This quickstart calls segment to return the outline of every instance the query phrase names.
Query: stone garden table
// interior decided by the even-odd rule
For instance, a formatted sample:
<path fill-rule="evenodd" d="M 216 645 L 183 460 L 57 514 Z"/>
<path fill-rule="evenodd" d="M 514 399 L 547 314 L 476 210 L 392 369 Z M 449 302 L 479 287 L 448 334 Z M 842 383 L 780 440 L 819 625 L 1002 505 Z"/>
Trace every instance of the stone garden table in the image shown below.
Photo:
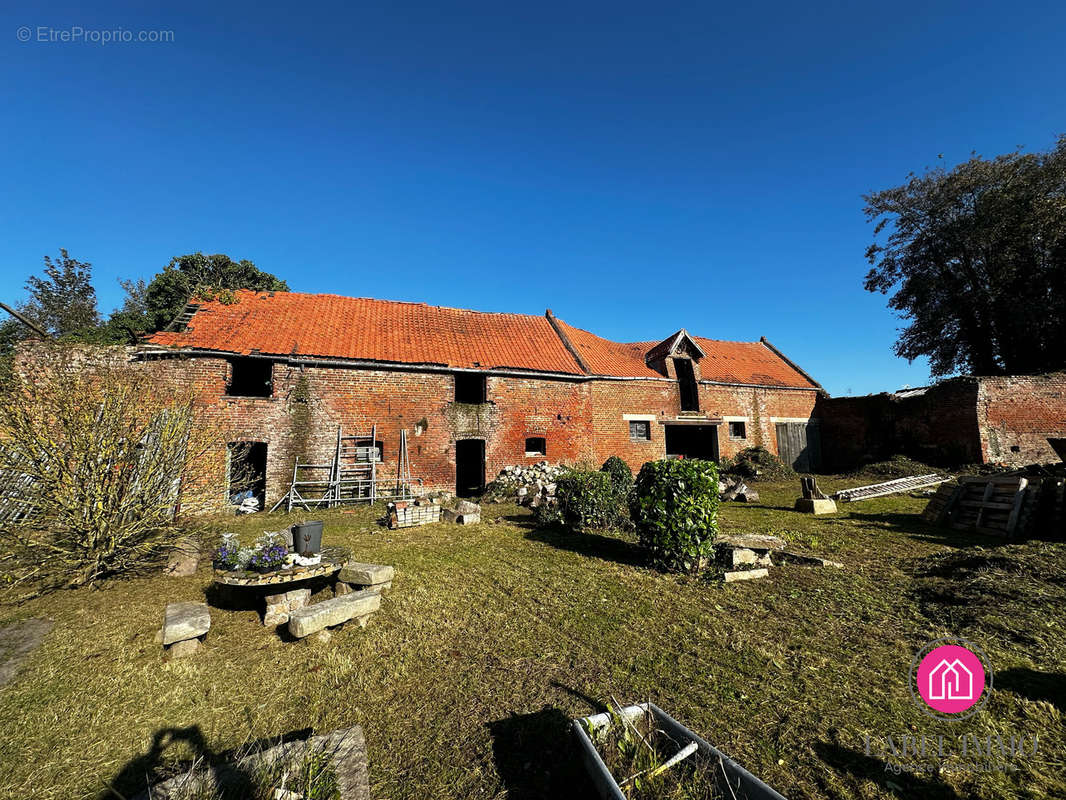
<path fill-rule="evenodd" d="M 269 590 L 266 599 L 266 611 L 264 615 L 264 625 L 287 621 L 287 613 L 297 592 L 307 593 L 301 604 L 306 602 L 311 590 L 293 589 L 292 585 L 316 578 L 333 579 L 348 562 L 351 554 L 345 549 L 338 547 L 322 547 L 320 564 L 309 566 L 297 566 L 265 573 L 216 569 L 214 582 L 221 587 L 243 587 Z M 271 606 L 285 604 L 285 610 L 278 609 L 285 618 L 283 621 Z"/>

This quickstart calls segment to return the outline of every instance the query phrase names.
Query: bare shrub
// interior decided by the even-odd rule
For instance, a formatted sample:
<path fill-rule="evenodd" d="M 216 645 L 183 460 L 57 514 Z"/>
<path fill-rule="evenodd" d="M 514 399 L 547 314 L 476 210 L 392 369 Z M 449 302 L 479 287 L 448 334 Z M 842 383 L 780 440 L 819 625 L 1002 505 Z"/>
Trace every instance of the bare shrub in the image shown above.
<path fill-rule="evenodd" d="M 8 589 L 31 594 L 55 588 L 76 586 L 157 563 L 190 530 L 191 518 L 218 507 L 222 496 L 219 481 L 225 470 L 225 437 L 218 427 L 204 422 L 196 412 L 193 394 L 162 383 L 145 365 L 127 364 L 120 351 L 55 345 L 36 349 L 31 360 L 15 371 L 0 400 L 0 573 Z"/>

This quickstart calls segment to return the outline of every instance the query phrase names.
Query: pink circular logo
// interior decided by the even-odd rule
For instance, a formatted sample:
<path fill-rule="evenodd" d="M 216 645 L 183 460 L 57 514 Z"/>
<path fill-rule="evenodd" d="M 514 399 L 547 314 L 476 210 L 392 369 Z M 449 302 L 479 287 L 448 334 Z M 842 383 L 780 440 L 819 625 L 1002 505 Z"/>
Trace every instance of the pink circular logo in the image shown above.
<path fill-rule="evenodd" d="M 970 709 L 978 703 L 985 691 L 986 671 L 980 658 L 969 648 L 957 645 L 945 644 L 932 649 L 920 659 L 915 676 L 918 694 L 932 710 L 946 714 L 959 714 Z"/>

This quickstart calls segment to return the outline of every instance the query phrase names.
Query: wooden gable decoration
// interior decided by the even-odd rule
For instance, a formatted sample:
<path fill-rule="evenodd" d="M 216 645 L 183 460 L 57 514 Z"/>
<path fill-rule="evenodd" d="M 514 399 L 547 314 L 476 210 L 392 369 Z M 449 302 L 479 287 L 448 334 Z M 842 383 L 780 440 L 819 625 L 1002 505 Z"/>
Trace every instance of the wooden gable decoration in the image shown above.
<path fill-rule="evenodd" d="M 648 364 L 654 368 L 656 364 L 661 364 L 670 358 L 687 358 L 697 361 L 707 355 L 683 328 L 654 347 L 646 353 L 645 359 Z"/>

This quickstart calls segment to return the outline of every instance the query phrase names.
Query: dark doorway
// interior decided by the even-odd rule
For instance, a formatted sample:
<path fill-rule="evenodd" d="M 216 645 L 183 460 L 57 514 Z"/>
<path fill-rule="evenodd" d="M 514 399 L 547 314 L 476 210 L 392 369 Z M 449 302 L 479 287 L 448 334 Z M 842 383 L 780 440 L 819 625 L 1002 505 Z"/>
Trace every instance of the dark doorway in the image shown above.
<path fill-rule="evenodd" d="M 228 473 L 229 497 L 230 502 L 241 502 L 233 499 L 248 492 L 259 501 L 260 510 L 265 509 L 266 493 L 267 445 L 263 442 L 233 442 L 228 445 L 229 455 Z"/>
<path fill-rule="evenodd" d="M 819 470 L 821 465 L 820 428 L 814 420 L 807 422 L 776 422 L 776 432 L 779 458 L 798 472 L 810 472 Z"/>
<path fill-rule="evenodd" d="M 480 439 L 466 439 L 456 441 L 456 495 L 460 497 L 468 497 L 480 495 L 484 491 L 485 483 L 485 441 Z"/>
<path fill-rule="evenodd" d="M 665 439 L 667 458 L 691 458 L 718 461 L 719 455 L 717 426 L 713 425 L 665 425 Z"/>
<path fill-rule="evenodd" d="M 679 385 L 681 410 L 690 412 L 699 410 L 699 404 L 698 389 L 691 360 L 687 359 L 674 359 L 675 368 Z"/>

